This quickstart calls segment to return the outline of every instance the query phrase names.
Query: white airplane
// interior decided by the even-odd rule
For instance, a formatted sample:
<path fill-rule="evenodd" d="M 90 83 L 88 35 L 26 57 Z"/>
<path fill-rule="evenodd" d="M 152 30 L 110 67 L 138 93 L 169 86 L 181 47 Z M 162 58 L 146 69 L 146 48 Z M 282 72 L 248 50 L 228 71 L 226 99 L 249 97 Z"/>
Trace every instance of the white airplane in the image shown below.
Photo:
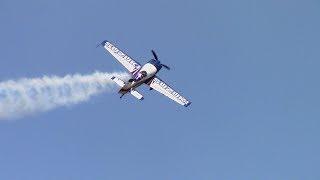
<path fill-rule="evenodd" d="M 144 83 L 150 86 L 150 90 L 154 89 L 178 103 L 186 107 L 190 105 L 191 102 L 178 93 L 158 77 L 156 75 L 160 70 L 163 67 L 169 70 L 171 69 L 167 65 L 161 64 L 155 52 L 152 49 L 152 53 L 155 59 L 151 59 L 149 62 L 142 66 L 111 43 L 105 40 L 101 44 L 104 48 L 116 58 L 131 74 L 133 76 L 126 82 L 116 77 L 110 78 L 122 88 L 118 91 L 121 95 L 120 99 L 124 95 L 129 92 L 135 97 L 140 100 L 144 99 L 142 95 L 135 89 Z"/>

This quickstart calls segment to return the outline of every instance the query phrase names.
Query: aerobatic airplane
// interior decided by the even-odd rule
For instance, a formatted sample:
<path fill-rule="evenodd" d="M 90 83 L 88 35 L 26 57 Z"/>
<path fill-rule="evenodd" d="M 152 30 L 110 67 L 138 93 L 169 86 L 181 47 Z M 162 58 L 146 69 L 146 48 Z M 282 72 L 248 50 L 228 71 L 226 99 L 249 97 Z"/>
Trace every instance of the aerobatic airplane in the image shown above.
<path fill-rule="evenodd" d="M 163 67 L 170 71 L 170 69 L 168 66 L 163 64 L 159 61 L 155 51 L 152 50 L 152 53 L 155 59 L 151 59 L 149 62 L 142 66 L 118 48 L 108 41 L 104 41 L 100 44 L 119 61 L 132 75 L 130 79 L 126 82 L 116 77 L 112 77 L 111 79 L 122 88 L 118 91 L 121 94 L 120 99 L 124 95 L 129 92 L 135 97 L 140 100 L 143 100 L 143 96 L 135 89 L 144 83 L 150 86 L 150 90 L 154 89 L 173 100 L 182 105 L 186 107 L 190 105 L 191 102 L 178 93 L 158 77 L 156 75 L 160 70 Z"/>

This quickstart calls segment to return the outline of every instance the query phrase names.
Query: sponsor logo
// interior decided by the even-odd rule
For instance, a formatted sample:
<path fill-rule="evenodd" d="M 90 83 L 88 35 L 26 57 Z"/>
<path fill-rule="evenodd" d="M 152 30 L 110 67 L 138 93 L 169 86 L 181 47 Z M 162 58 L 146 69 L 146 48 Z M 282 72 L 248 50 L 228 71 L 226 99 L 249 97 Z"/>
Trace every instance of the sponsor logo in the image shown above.
<path fill-rule="evenodd" d="M 106 47 L 113 53 L 117 55 L 122 58 L 122 59 L 126 61 L 134 67 L 134 71 L 138 69 L 139 69 L 140 65 L 138 64 L 132 59 L 124 53 L 121 51 L 116 47 L 111 44 L 112 43 L 106 42 L 105 47 Z"/>
<path fill-rule="evenodd" d="M 187 104 L 190 102 L 187 100 L 178 93 L 176 92 L 171 88 L 163 82 L 156 78 L 154 78 L 152 82 L 153 83 L 155 83 L 159 85 L 170 94 L 185 104 Z"/>

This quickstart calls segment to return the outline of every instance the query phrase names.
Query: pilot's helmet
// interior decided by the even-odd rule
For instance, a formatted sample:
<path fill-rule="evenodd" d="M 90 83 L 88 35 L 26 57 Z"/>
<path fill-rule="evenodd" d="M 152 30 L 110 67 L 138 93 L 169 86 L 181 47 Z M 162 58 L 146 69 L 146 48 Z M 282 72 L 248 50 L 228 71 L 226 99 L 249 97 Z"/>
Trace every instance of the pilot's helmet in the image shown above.
<path fill-rule="evenodd" d="M 147 76 L 147 72 L 146 71 L 142 71 L 141 73 L 143 77 Z"/>

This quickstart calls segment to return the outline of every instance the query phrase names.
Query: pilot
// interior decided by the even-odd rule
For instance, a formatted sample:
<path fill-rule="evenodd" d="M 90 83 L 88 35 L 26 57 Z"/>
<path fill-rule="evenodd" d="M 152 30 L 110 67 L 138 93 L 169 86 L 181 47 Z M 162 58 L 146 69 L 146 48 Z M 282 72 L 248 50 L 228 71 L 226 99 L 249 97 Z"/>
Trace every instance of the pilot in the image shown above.
<path fill-rule="evenodd" d="M 142 79 L 147 76 L 147 72 L 146 71 L 142 71 L 138 73 L 136 79 L 138 81 Z"/>

